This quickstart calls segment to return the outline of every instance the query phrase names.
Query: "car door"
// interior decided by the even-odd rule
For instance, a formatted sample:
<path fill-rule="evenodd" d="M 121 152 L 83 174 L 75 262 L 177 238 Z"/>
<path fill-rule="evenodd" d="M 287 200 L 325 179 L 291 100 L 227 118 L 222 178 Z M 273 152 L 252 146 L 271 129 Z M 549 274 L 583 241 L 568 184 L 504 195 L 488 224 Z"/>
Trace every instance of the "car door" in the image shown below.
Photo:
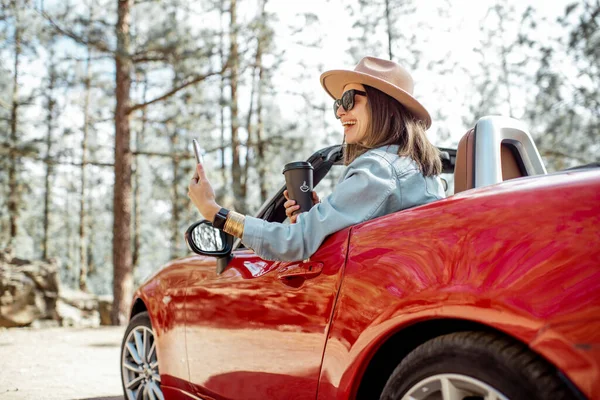
<path fill-rule="evenodd" d="M 261 260 L 252 250 L 242 249 L 236 250 L 228 267 L 221 275 L 210 277 L 201 272 L 193 273 L 186 295 L 186 343 L 191 383 L 196 394 L 202 398 L 249 399 L 315 398 L 317 389 L 322 357 L 336 296 L 340 285 L 348 238 L 349 228 L 330 236 L 309 260 L 288 263 Z"/>
<path fill-rule="evenodd" d="M 261 260 L 251 249 L 239 248 L 232 253 L 232 258 L 220 276 L 203 270 L 192 271 L 186 294 L 186 343 L 191 383 L 195 394 L 202 398 L 249 399 L 315 398 L 328 329 L 341 280 L 350 228 L 331 235 L 310 259 L 297 262 L 281 262 Z M 316 188 L 323 196 L 334 179 L 323 179 L 339 156 L 337 147 L 323 150 L 309 158 L 315 169 Z M 261 209 L 258 216 L 270 221 L 280 222 L 285 218 L 282 189 Z M 342 168 L 338 167 L 334 174 L 338 174 Z"/>

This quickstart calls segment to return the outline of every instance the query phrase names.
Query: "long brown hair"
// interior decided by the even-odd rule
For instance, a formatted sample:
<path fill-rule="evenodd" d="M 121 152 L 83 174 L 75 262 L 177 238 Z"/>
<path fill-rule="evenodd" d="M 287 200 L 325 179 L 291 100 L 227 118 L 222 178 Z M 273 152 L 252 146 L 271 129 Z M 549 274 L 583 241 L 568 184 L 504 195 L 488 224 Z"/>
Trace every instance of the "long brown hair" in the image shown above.
<path fill-rule="evenodd" d="M 422 121 L 418 120 L 402 105 L 395 99 L 375 88 L 364 85 L 367 96 L 367 105 L 370 116 L 370 121 L 366 129 L 366 134 L 361 144 L 344 144 L 344 164 L 348 165 L 358 157 L 370 149 L 393 144 L 399 145 L 398 155 L 412 158 L 416 163 L 424 176 L 439 175 L 443 169 L 438 149 L 426 138 L 426 126 Z"/>

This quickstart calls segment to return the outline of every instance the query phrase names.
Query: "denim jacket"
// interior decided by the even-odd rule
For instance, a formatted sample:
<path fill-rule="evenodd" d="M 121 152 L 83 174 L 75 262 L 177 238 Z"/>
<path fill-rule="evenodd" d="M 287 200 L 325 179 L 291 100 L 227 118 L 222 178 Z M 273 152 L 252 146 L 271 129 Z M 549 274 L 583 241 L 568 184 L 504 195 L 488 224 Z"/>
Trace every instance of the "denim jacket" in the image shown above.
<path fill-rule="evenodd" d="M 242 242 L 264 260 L 293 261 L 305 260 L 315 253 L 327 236 L 349 226 L 391 213 L 444 198 L 444 190 L 439 177 L 425 177 L 411 158 L 398 156 L 398 145 L 391 145 L 369 150 L 358 157 L 347 166 L 333 192 L 307 212 L 299 214 L 295 224 L 286 224 L 266 221 L 248 216 L 245 220 Z"/>

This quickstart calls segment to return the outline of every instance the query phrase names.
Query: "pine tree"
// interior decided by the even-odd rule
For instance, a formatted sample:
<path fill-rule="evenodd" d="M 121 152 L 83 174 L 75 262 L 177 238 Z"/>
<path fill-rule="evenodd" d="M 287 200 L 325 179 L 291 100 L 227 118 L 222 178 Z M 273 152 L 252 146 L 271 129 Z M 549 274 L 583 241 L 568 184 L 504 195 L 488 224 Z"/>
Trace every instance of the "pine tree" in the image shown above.
<path fill-rule="evenodd" d="M 19 89 L 20 87 L 19 76 L 21 65 L 22 49 L 23 23 L 21 19 L 21 11 L 18 4 L 10 3 L 13 19 L 14 32 L 12 37 L 13 41 L 14 54 L 12 77 L 12 91 L 10 107 L 10 125 L 8 145 L 9 149 L 8 174 L 8 179 L 9 193 L 7 206 L 9 214 L 9 232 L 8 245 L 12 246 L 18 233 L 18 227 L 20 195 L 21 190 L 18 184 L 19 179 L 18 176 L 21 162 L 18 153 L 18 149 L 19 109 L 21 105 L 21 100 L 19 96 Z"/>
<path fill-rule="evenodd" d="M 410 21 L 414 20 L 414 14 L 416 10 L 416 6 L 413 0 L 358 0 L 358 6 L 354 10 L 353 14 L 357 16 L 354 28 L 360 32 L 358 38 L 350 40 L 352 44 L 350 52 L 356 63 L 366 55 L 371 55 L 392 60 L 401 64 L 411 70 L 415 70 L 419 64 L 421 51 L 417 45 L 417 38 L 414 30 L 406 28 Z"/>
<path fill-rule="evenodd" d="M 212 52 L 210 42 L 191 44 L 197 47 L 187 47 L 191 42 L 179 39 L 187 35 L 175 36 L 169 33 L 174 27 L 151 23 L 150 29 L 143 32 L 147 40 L 133 40 L 132 35 L 133 28 L 143 26 L 132 19 L 136 7 L 156 8 L 156 5 L 141 3 L 135 6 L 132 0 L 117 1 L 115 33 L 116 48 L 111 49 L 106 33 L 99 32 L 90 40 L 77 33 L 77 24 L 68 24 L 64 21 L 55 21 L 49 13 L 45 13 L 46 17 L 59 33 L 71 38 L 77 43 L 84 45 L 92 45 L 97 52 L 113 56 L 115 63 L 115 109 L 114 116 L 115 130 L 114 169 L 115 173 L 113 209 L 113 285 L 114 302 L 113 313 L 113 324 L 126 323 L 133 286 L 132 253 L 131 249 L 132 177 L 133 153 L 130 148 L 132 116 L 149 106 L 166 101 L 179 92 L 203 81 L 209 77 L 223 73 L 228 64 L 203 72 L 197 66 L 209 65 Z M 196 67 L 191 73 L 181 76 L 177 83 L 152 99 L 134 104 L 132 97 L 132 78 L 136 65 L 173 65 L 190 61 L 194 60 Z M 162 6 L 176 11 L 180 3 L 176 1 Z M 96 23 L 79 17 L 78 21 L 86 25 Z M 156 25 L 167 28 L 162 31 L 155 29 Z M 134 14 L 139 18 L 140 14 Z"/>
<path fill-rule="evenodd" d="M 35 142 L 28 136 L 24 134 L 29 122 L 22 119 L 22 114 L 25 108 L 33 105 L 38 95 L 36 91 L 30 89 L 24 90 L 22 86 L 24 70 L 30 57 L 36 58 L 37 39 L 34 32 L 37 27 L 36 17 L 29 6 L 28 2 L 10 1 L 3 5 L 0 26 L 6 39 L 4 43 L 5 50 L 9 56 L 2 68 L 10 71 L 5 82 L 7 98 L 0 105 L 6 112 L 5 122 L 7 123 L 6 136 L 2 138 L 2 159 L 0 163 L 2 174 L 6 171 L 7 190 L 6 203 L 8 218 L 8 234 L 5 241 L 5 246 L 15 248 L 17 245 L 17 240 L 20 235 L 21 215 L 27 204 L 22 202 L 24 194 L 30 189 L 29 184 L 22 175 L 24 170 L 23 157 L 37 158 L 38 148 Z"/>
<path fill-rule="evenodd" d="M 536 87 L 535 98 L 528 110 L 527 116 L 541 153 L 545 158 L 551 170 L 561 169 L 578 164 L 584 164 L 598 161 L 600 134 L 600 55 L 599 47 L 600 1 L 580 1 L 567 6 L 564 13 L 553 27 L 552 32 L 562 32 L 559 36 L 543 42 L 535 42 L 531 45 L 539 54 L 539 67 L 535 76 Z"/>
<path fill-rule="evenodd" d="M 519 17 L 515 8 L 503 0 L 492 5 L 480 25 L 481 39 L 480 45 L 475 49 L 478 68 L 469 72 L 471 82 L 474 87 L 473 93 L 470 97 L 469 108 L 469 113 L 463 117 L 465 126 L 472 126 L 480 118 L 487 115 L 504 115 L 519 119 L 524 119 L 526 94 L 528 90 L 528 75 L 527 71 L 533 61 L 526 57 L 528 45 L 521 39 L 526 33 L 527 25 L 522 22 L 530 17 L 531 9 L 527 9 L 523 15 Z M 515 100 L 521 98 L 520 102 Z"/>

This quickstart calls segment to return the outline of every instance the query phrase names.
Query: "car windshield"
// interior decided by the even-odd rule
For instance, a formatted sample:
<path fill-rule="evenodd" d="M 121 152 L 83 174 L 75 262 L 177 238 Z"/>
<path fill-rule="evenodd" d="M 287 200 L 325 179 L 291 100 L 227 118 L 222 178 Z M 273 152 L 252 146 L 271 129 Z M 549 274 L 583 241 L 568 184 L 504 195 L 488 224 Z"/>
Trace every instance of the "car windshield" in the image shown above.
<path fill-rule="evenodd" d="M 448 197 L 454 194 L 454 174 L 452 173 L 444 173 L 440 174 L 440 176 L 444 185 L 445 193 L 446 197 Z"/>

